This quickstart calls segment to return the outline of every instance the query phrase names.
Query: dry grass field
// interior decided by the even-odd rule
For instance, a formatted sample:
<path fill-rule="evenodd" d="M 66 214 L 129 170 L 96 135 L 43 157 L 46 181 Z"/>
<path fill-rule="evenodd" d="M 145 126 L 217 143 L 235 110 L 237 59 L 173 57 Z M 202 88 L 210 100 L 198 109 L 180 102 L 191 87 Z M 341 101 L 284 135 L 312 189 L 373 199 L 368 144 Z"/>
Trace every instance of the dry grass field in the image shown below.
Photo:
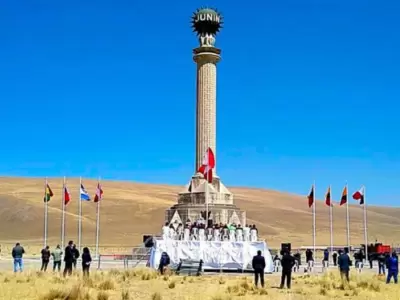
<path fill-rule="evenodd" d="M 113 270 L 106 272 L 92 272 L 90 279 L 83 279 L 80 274 L 75 274 L 71 277 L 66 279 L 54 274 L 37 272 L 33 273 L 13 274 L 8 273 L 0 274 L 0 298 L 6 300 L 16 299 L 33 300 L 54 300 L 58 299 L 79 300 L 122 300 L 137 299 L 160 300 L 207 300 L 254 299 L 289 300 L 358 299 L 372 299 L 389 300 L 400 299 L 400 287 L 395 284 L 385 285 L 384 278 L 366 274 L 362 275 L 351 274 L 350 283 L 342 284 L 337 271 L 318 276 L 309 276 L 299 275 L 294 277 L 292 290 L 279 290 L 279 276 L 268 276 L 265 289 L 255 288 L 252 283 L 252 276 L 211 276 L 191 277 L 160 275 L 150 269 L 135 269 L 123 271 Z"/>
<path fill-rule="evenodd" d="M 159 233 L 164 220 L 164 210 L 176 203 L 176 194 L 183 188 L 178 186 L 146 184 L 117 181 L 103 181 L 104 197 L 101 209 L 101 252 L 126 252 L 131 247 L 140 243 L 142 234 L 151 233 Z M 231 187 L 230 190 L 234 193 L 236 205 L 247 211 L 248 221 L 257 225 L 261 235 L 273 247 L 278 247 L 281 242 L 290 241 L 295 247 L 312 244 L 311 233 L 312 214 L 304 196 L 269 190 Z M 43 179 L 1 177 L 0 182 L 0 242 L 4 250 L 19 240 L 30 253 L 35 252 L 42 246 L 43 226 L 43 196 L 44 184 Z M 400 208 L 368 207 L 369 239 L 397 245 L 400 240 Z M 49 243 L 53 246 L 60 242 L 62 178 L 48 180 L 55 195 L 49 203 Z M 67 227 L 66 231 L 67 239 L 77 240 L 78 189 L 79 179 L 68 179 L 68 185 L 73 201 L 68 205 L 66 219 Z M 95 220 L 96 208 L 94 202 L 83 202 L 83 232 L 82 243 L 93 247 L 95 239 Z M 328 209 L 321 200 L 316 205 L 317 215 L 317 245 L 329 245 L 329 226 Z M 360 244 L 363 240 L 363 219 L 362 208 L 352 204 L 350 209 L 351 225 L 351 244 Z M 334 207 L 334 228 L 336 245 L 345 245 L 346 239 L 345 207 Z M 86 189 L 93 197 L 97 181 L 83 180 Z"/>

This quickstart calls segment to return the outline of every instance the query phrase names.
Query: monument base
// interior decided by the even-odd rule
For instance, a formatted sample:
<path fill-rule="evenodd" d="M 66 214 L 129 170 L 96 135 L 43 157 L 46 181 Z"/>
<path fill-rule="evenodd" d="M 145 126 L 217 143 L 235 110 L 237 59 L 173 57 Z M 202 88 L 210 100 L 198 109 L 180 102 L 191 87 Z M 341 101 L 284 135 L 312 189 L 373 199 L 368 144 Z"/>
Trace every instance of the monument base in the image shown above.
<path fill-rule="evenodd" d="M 209 218 L 213 223 L 234 224 L 246 225 L 246 213 L 238 208 L 233 204 L 233 195 L 223 184 L 218 177 L 214 177 L 212 183 L 208 183 L 201 174 L 197 174 L 192 177 L 191 181 L 187 184 L 182 192 L 178 194 L 178 203 L 166 211 L 165 216 L 165 222 L 173 223 L 175 222 L 184 224 L 188 220 L 195 222 L 201 218 L 206 219 L 206 203 L 208 203 Z"/>
<path fill-rule="evenodd" d="M 203 260 L 203 269 L 216 271 L 225 270 L 253 270 L 252 265 L 252 260 L 259 249 L 265 258 L 266 264 L 265 273 L 273 273 L 273 261 L 267 245 L 265 241 L 249 242 L 232 242 L 226 241 L 222 242 L 216 241 L 180 241 L 168 240 L 156 240 L 154 246 L 151 251 L 149 263 L 152 268 L 158 269 L 162 252 L 167 252 L 170 258 L 171 266 L 173 268 L 177 266 L 181 260 Z"/>

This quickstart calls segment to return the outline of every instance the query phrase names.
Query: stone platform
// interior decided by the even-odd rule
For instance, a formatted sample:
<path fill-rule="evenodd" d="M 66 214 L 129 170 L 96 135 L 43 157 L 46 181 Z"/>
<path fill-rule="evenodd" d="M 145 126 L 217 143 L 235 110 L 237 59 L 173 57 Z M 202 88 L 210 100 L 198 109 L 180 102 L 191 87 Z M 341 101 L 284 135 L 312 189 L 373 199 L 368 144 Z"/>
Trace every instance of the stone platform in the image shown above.
<path fill-rule="evenodd" d="M 208 193 L 208 209 L 210 217 L 209 218 L 215 223 L 219 223 L 228 224 L 232 223 L 244 225 L 246 224 L 246 213 L 235 206 L 233 200 L 233 196 L 220 180 L 219 177 L 214 177 L 212 183 L 208 183 L 201 174 L 197 174 L 192 177 L 190 182 L 186 185 L 184 190 L 178 194 L 178 203 L 176 204 L 166 211 L 165 217 L 165 221 L 171 223 L 176 221 L 179 223 L 185 223 L 189 218 L 193 223 L 202 217 L 205 218 L 206 204 L 206 196 Z"/>

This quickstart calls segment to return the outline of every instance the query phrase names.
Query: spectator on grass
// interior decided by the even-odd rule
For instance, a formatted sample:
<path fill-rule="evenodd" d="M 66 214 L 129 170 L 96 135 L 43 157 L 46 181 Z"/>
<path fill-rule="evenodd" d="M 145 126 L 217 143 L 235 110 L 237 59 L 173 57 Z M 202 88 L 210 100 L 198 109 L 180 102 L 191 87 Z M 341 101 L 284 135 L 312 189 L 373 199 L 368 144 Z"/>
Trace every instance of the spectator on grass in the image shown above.
<path fill-rule="evenodd" d="M 61 267 L 61 261 L 63 252 L 62 251 L 59 244 L 57 246 L 54 251 L 53 251 L 51 255 L 52 255 L 53 259 L 53 272 L 55 272 L 57 268 L 60 273 Z"/>
<path fill-rule="evenodd" d="M 50 259 L 50 253 L 49 246 L 46 246 L 45 248 L 41 250 L 41 257 L 42 261 L 41 270 L 42 271 L 46 272 L 47 271 L 47 267 L 49 263 Z"/>
<path fill-rule="evenodd" d="M 76 269 L 77 261 L 80 256 L 80 253 L 78 249 L 77 250 L 75 243 L 72 248 L 73 260 L 73 265 L 74 269 Z"/>
<path fill-rule="evenodd" d="M 273 260 L 274 266 L 274 271 L 277 272 L 279 271 L 279 268 L 281 261 L 280 257 L 276 254 Z"/>
<path fill-rule="evenodd" d="M 293 266 L 295 265 L 295 258 L 291 255 L 289 250 L 286 250 L 283 255 L 281 260 L 282 270 L 281 281 L 280 288 L 282 289 L 284 288 L 285 278 L 286 280 L 286 285 L 289 290 L 291 287 L 291 279 Z"/>
<path fill-rule="evenodd" d="M 388 261 L 388 274 L 386 283 L 389 284 L 391 280 L 392 276 L 394 279 L 394 283 L 397 284 L 398 282 L 398 258 L 396 253 L 394 251 Z"/>
<path fill-rule="evenodd" d="M 92 261 L 92 260 L 89 249 L 86 247 L 83 248 L 82 261 L 82 266 L 83 276 L 85 277 L 89 277 L 89 273 L 90 265 Z"/>
<path fill-rule="evenodd" d="M 296 272 L 299 271 L 299 268 L 301 264 L 301 255 L 300 251 L 297 251 L 293 256 L 295 259 L 296 260 L 295 263 L 294 271 Z"/>
<path fill-rule="evenodd" d="M 344 279 L 348 282 L 349 282 L 349 272 L 351 264 L 351 262 L 350 258 L 348 254 L 348 247 L 344 248 L 344 252 L 341 252 L 341 253 L 338 259 L 338 263 L 341 276 L 342 280 L 343 283 Z"/>
<path fill-rule="evenodd" d="M 324 250 L 323 262 L 323 266 L 324 268 L 328 268 L 329 266 L 329 250 L 327 249 Z"/>
<path fill-rule="evenodd" d="M 73 245 L 74 247 L 73 241 L 69 241 L 68 246 L 65 248 L 64 257 L 65 266 L 63 274 L 64 278 L 67 274 L 70 275 L 71 275 L 73 266 L 74 258 Z"/>
<path fill-rule="evenodd" d="M 333 262 L 334 266 L 337 266 L 337 261 L 338 255 L 336 251 L 334 253 L 333 251 L 332 258 L 333 258 Z"/>
<path fill-rule="evenodd" d="M 160 274 L 163 275 L 167 267 L 169 266 L 170 262 L 170 258 L 167 252 L 163 252 L 160 259 L 159 268 Z"/>
<path fill-rule="evenodd" d="M 20 244 L 21 243 L 16 243 L 15 247 L 12 250 L 12 256 L 14 260 L 14 272 L 16 272 L 19 270 L 21 273 L 23 270 L 23 255 L 25 254 L 25 250 L 24 249 Z"/>
<path fill-rule="evenodd" d="M 259 279 L 261 282 L 261 287 L 264 288 L 264 270 L 266 266 L 265 258 L 262 255 L 262 253 L 259 249 L 257 252 L 257 255 L 253 257 L 252 264 L 253 270 L 254 268 L 255 280 L 255 285 L 257 288 L 258 284 Z"/>
<path fill-rule="evenodd" d="M 313 251 L 309 249 L 307 249 L 306 251 L 306 255 L 307 271 L 310 272 L 311 272 L 313 268 L 314 264 Z"/>
<path fill-rule="evenodd" d="M 379 275 L 385 275 L 385 270 L 386 258 L 384 253 L 380 253 L 377 258 L 378 262 L 378 269 Z"/>

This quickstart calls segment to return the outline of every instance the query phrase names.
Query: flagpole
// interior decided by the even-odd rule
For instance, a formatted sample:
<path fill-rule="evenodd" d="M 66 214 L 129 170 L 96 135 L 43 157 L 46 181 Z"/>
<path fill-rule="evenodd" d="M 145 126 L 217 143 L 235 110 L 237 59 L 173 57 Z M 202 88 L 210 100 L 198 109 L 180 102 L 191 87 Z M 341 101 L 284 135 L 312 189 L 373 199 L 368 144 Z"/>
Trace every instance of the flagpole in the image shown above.
<path fill-rule="evenodd" d="M 100 208 L 101 196 L 101 192 L 100 191 L 96 191 L 96 193 L 99 192 L 100 194 L 97 196 L 99 197 L 97 203 L 96 221 L 96 246 L 95 255 L 96 259 L 98 259 L 99 251 L 99 237 L 100 219 Z M 98 183 L 98 189 L 100 186 L 100 178 L 99 176 Z"/>
<path fill-rule="evenodd" d="M 48 181 L 46 176 L 45 181 L 45 187 L 44 192 L 45 190 L 44 197 L 44 249 L 47 245 L 47 241 L 48 227 L 48 207 L 47 194 L 47 189 Z"/>
<path fill-rule="evenodd" d="M 314 179 L 313 190 L 314 188 L 313 199 L 313 252 L 315 256 L 316 244 L 316 203 L 315 199 L 316 191 L 315 185 L 315 181 Z"/>
<path fill-rule="evenodd" d="M 365 248 L 365 256 L 367 260 L 368 258 L 368 241 L 367 224 L 367 215 L 366 198 L 366 189 L 364 185 L 364 196 L 363 194 L 364 200 L 364 205 L 363 203 L 364 209 L 364 230 Z"/>
<path fill-rule="evenodd" d="M 62 224 L 61 241 L 61 245 L 62 249 L 64 247 L 65 235 L 65 200 L 65 191 L 66 179 L 64 175 L 63 185 L 62 194 Z"/>
<path fill-rule="evenodd" d="M 333 253 L 333 213 L 332 196 L 332 192 L 331 185 L 329 186 L 330 198 L 330 205 L 329 209 L 330 219 L 330 243 L 331 253 Z"/>
<path fill-rule="evenodd" d="M 79 203 L 78 208 L 79 206 L 78 219 L 78 250 L 81 251 L 81 243 L 82 225 L 82 204 L 81 193 L 82 179 L 80 176 L 79 194 Z"/>
<path fill-rule="evenodd" d="M 347 246 L 349 249 L 350 252 L 350 235 L 349 218 L 349 198 L 348 196 L 349 192 L 348 185 L 346 182 L 346 212 L 347 230 Z"/>

